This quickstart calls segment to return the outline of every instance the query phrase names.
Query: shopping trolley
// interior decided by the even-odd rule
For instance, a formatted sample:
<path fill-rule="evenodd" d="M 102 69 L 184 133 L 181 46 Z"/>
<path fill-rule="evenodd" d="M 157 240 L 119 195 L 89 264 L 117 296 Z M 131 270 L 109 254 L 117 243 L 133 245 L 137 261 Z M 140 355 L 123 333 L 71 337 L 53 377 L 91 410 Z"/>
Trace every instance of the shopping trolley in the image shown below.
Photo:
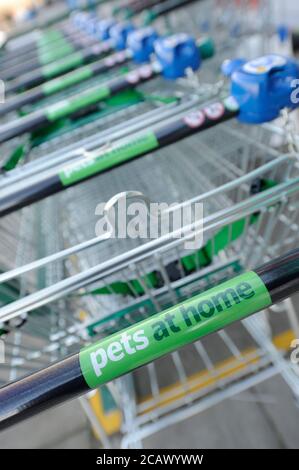
<path fill-rule="evenodd" d="M 49 172 L 37 180 L 29 180 L 23 185 L 16 187 L 0 196 L 0 214 L 3 216 L 50 195 L 68 189 L 72 186 L 94 177 L 101 173 L 109 171 L 117 166 L 127 164 L 134 159 L 139 158 L 154 150 L 164 147 L 215 126 L 220 123 L 237 117 L 242 122 L 249 124 L 267 122 L 278 118 L 282 109 L 288 108 L 293 109 L 298 105 L 293 99 L 293 89 L 292 85 L 299 75 L 298 64 L 293 60 L 277 55 L 270 54 L 249 62 L 239 60 L 224 64 L 224 71 L 232 75 L 231 86 L 231 95 L 194 111 L 183 116 L 177 117 L 167 124 L 161 124 L 155 129 L 147 129 L 140 133 L 129 137 L 108 148 L 95 150 L 88 159 L 82 158 L 73 164 Z M 166 40 L 156 43 L 157 54 L 161 53 L 162 61 L 158 65 L 163 74 L 167 77 L 173 78 L 184 75 L 186 66 L 185 57 L 179 57 L 177 67 L 173 67 L 172 58 L 163 62 L 164 43 L 166 52 L 177 50 L 177 44 L 189 44 L 197 54 L 197 45 L 184 36 L 174 36 L 174 42 Z M 140 72 L 134 74 L 134 83 L 142 82 L 152 78 L 155 61 L 145 74 Z M 57 112 L 54 104 L 55 115 L 67 114 L 72 106 L 73 101 L 69 100 L 59 106 Z M 3 130 L 1 138 L 6 140 L 10 131 L 18 133 L 24 130 L 19 123 Z M 50 106 L 42 115 L 30 116 L 24 125 L 31 125 L 35 117 L 39 119 L 45 115 L 48 120 L 52 110 Z M 131 85 L 131 73 L 119 81 L 126 86 Z M 110 88 L 103 87 L 106 94 L 110 95 Z M 193 63 L 188 55 L 186 63 Z M 75 106 L 79 100 L 75 98 L 74 102 Z M 198 63 L 195 59 L 195 68 Z"/>
<path fill-rule="evenodd" d="M 171 73 L 171 78 L 178 78 L 184 75 L 186 67 L 190 64 L 190 70 L 199 66 L 198 51 L 202 51 L 202 59 L 207 58 L 214 53 L 211 41 L 204 38 L 196 43 L 191 38 L 180 34 L 177 38 L 178 43 L 173 44 L 174 53 L 168 65 L 164 62 L 162 70 L 157 62 L 148 65 L 134 68 L 125 74 L 117 73 L 114 77 L 110 77 L 105 74 L 99 78 L 92 78 L 74 88 L 72 81 L 68 82 L 68 76 L 57 85 L 56 81 L 47 83 L 55 86 L 46 103 L 39 103 L 37 110 L 19 119 L 10 121 L 2 127 L 3 134 L 7 130 L 4 140 L 8 140 L 7 145 L 2 146 L 3 157 L 2 169 L 6 171 L 13 169 L 29 150 L 43 142 L 52 142 L 47 148 L 48 152 L 53 146 L 53 137 L 64 135 L 74 142 L 85 132 L 87 123 L 93 123 L 101 126 L 104 122 L 102 118 L 116 110 L 146 101 L 154 103 L 167 103 L 180 100 L 178 86 L 170 84 L 163 89 L 168 89 L 166 94 L 153 92 L 156 86 L 142 90 L 136 86 L 149 82 L 163 73 L 168 69 Z M 143 39 L 152 40 L 156 33 L 151 29 L 145 31 L 135 42 L 135 50 L 137 55 L 148 47 L 149 43 Z M 177 54 L 176 50 L 181 45 L 193 47 L 194 57 L 189 56 L 184 59 L 184 47 Z M 50 123 L 46 117 L 48 124 L 43 132 L 33 132 L 44 127 L 47 110 L 54 110 Z M 23 100 L 22 95 L 4 105 L 4 110 Z M 116 65 L 110 63 L 111 56 L 108 63 L 101 64 L 107 72 Z M 202 96 L 206 93 L 207 87 L 203 84 L 196 93 Z M 31 138 L 26 135 L 24 139 L 17 137 L 27 131 L 31 131 Z M 194 90 L 194 84 L 189 89 Z M 33 98 L 30 91 L 29 98 Z M 76 135 L 80 127 L 80 134 Z M 15 135 L 16 139 L 9 139 Z M 61 141 L 58 146 L 61 148 Z M 137 51 L 138 43 L 140 46 Z"/>
<path fill-rule="evenodd" d="M 71 16 L 69 20 L 59 25 L 55 29 L 44 32 L 35 44 L 26 45 L 21 48 L 16 50 L 15 54 L 11 53 L 6 56 L 2 57 L 1 62 L 5 67 L 2 73 L 4 79 L 11 79 L 34 69 L 39 69 L 40 75 L 40 81 L 50 75 L 50 69 L 53 74 L 54 72 L 53 64 L 48 71 L 42 67 L 56 61 L 61 58 L 67 59 L 70 68 L 72 63 L 76 64 L 90 61 L 103 51 L 91 48 L 85 50 L 84 48 L 88 46 L 95 46 L 101 39 L 108 39 L 102 30 L 101 25 L 105 25 L 105 21 L 99 22 L 97 15 L 89 15 L 85 13 L 79 12 Z M 117 20 L 109 18 L 106 22 L 105 29 L 108 24 L 115 24 Z M 145 7 L 148 2 L 144 2 L 144 5 L 140 4 L 138 10 L 135 15 Z M 180 7 L 181 2 L 177 2 L 174 8 Z M 24 54 L 26 54 L 26 61 L 24 61 Z M 105 45 L 109 48 L 109 42 Z M 73 53 L 77 50 L 77 55 Z M 60 65 L 62 68 L 63 61 Z M 22 81 L 19 85 L 20 88 Z"/>
<path fill-rule="evenodd" d="M 154 322 L 154 314 L 189 299 L 223 281 L 275 258 L 298 245 L 298 170 L 296 140 L 293 135 L 291 141 L 271 125 L 250 127 L 235 123 L 224 124 L 161 150 L 161 158 L 151 154 L 66 191 L 24 209 L 21 214 L 13 214 L 3 219 L 7 235 L 5 249 L 7 254 L 17 249 L 17 262 L 9 268 L 21 267 L 17 271 L 7 272 L 0 277 L 6 299 L 0 313 L 2 335 L 5 339 L 8 362 L 0 369 L 3 383 L 16 379 L 76 352 L 85 345 L 120 331 L 147 318 Z M 288 350 L 294 334 L 298 337 L 298 319 L 288 299 L 275 308 L 264 302 L 260 308 L 269 307 L 271 312 L 228 327 L 212 336 L 151 363 L 120 379 L 103 389 L 123 416 L 121 430 L 123 447 L 138 447 L 143 439 L 173 422 L 177 422 L 278 373 L 282 375 L 298 398 L 298 378 L 288 358 Z M 94 237 L 96 203 L 109 200 L 123 190 L 135 190 L 131 195 L 147 204 L 151 201 L 176 202 L 176 207 L 191 206 L 196 202 L 204 202 L 203 230 L 197 223 L 182 227 L 182 238 L 174 239 L 168 234 L 151 241 L 135 239 L 118 240 Z M 178 103 L 168 103 L 164 108 L 148 112 L 149 123 L 170 123 L 178 117 L 166 113 Z M 205 236 L 201 248 L 186 252 L 184 244 L 197 231 Z M 95 425 L 92 404 L 95 396 L 80 400 L 91 421 Z M 126 126 L 118 122 L 113 130 L 115 138 L 126 133 Z M 107 139 L 104 128 L 102 135 L 88 136 L 86 140 L 91 147 L 96 139 Z M 129 132 L 133 132 L 141 126 L 137 119 L 130 121 Z M 18 246 L 10 246 L 15 232 L 21 233 Z M 109 446 L 109 441 L 98 423 L 97 432 Z M 68 142 L 69 158 L 76 158 L 72 144 Z M 200 115 L 192 113 L 188 122 L 193 124 Z M 36 174 L 37 160 L 32 162 L 31 173 Z M 77 387 L 66 387 L 66 393 L 72 394 Z M 61 164 L 63 151 L 55 154 Z M 16 420 L 21 416 L 14 409 Z M 13 178 L 22 178 L 15 172 Z"/>
<path fill-rule="evenodd" d="M 46 95 L 55 93 L 55 98 L 56 99 L 51 98 L 43 103 L 38 103 L 46 105 L 53 103 L 57 99 L 62 99 L 69 96 L 69 94 L 64 92 L 57 96 L 59 90 L 79 82 L 87 80 L 85 84 L 86 85 L 78 87 L 71 86 L 71 95 L 83 90 L 97 83 L 98 79 L 93 80 L 87 79 L 94 74 L 89 66 L 85 69 L 79 69 L 77 73 L 64 76 L 63 79 L 47 83 L 46 87 L 37 88 L 28 94 L 22 95 L 11 101 L 9 100 L 3 108 L 6 112 L 10 109 L 14 109 L 16 105 L 24 104 L 28 101 L 39 99 L 44 95 L 46 89 Z M 16 146 L 11 147 L 11 145 L 8 146 L 8 150 L 6 150 L 6 146 L 3 146 L 3 153 L 5 156 L 4 162 L 2 167 L 4 170 L 13 168 L 24 154 L 24 146 L 28 150 L 28 146 L 24 144 L 17 139 Z M 219 52 L 217 55 L 216 63 L 209 67 L 210 71 L 208 81 L 214 81 L 219 65 L 223 58 Z M 208 53 L 207 57 L 210 57 L 213 53 L 211 47 L 211 43 L 208 42 L 205 46 L 203 57 Z M 100 65 L 100 70 L 104 68 L 105 70 L 111 68 L 111 64 L 107 65 L 106 63 L 95 64 L 97 69 Z M 32 126 L 39 125 L 39 119 L 32 116 L 34 122 Z M 225 55 L 228 53 L 225 47 L 222 51 Z M 24 125 L 31 124 L 24 119 Z M 21 127 L 23 128 L 22 122 L 20 122 Z M 126 60 L 123 56 L 122 60 Z M 98 74 L 98 70 L 94 73 Z M 9 136 L 11 136 L 9 131 Z"/>
<path fill-rule="evenodd" d="M 19 265 L 25 265 L 34 259 L 49 256 L 34 275 L 34 264 L 19 277 L 23 293 L 33 292 L 3 307 L 0 312 L 8 362 L 0 371 L 4 381 L 17 378 L 77 351 L 85 344 L 108 336 L 170 307 L 249 269 L 253 269 L 298 245 L 298 162 L 296 153 L 285 154 L 272 146 L 278 131 L 261 127 L 248 128 L 239 124 L 225 124 L 163 151 L 163 158 L 158 160 L 152 156 L 132 162 L 129 167 L 121 167 L 69 192 L 59 194 L 24 211 L 19 250 Z M 118 380 L 109 390 L 123 415 L 123 446 L 138 447 L 141 440 L 172 422 L 177 422 L 280 372 L 298 397 L 298 378 L 288 358 L 290 343 L 298 331 L 298 320 L 288 299 L 268 314 L 239 323 L 216 334 L 135 371 L 133 375 Z M 119 240 L 94 238 L 95 206 L 124 188 L 124 180 L 129 188 L 139 192 L 134 196 L 142 199 L 141 194 L 154 201 L 177 202 L 178 206 L 204 202 L 203 245 L 199 250 L 185 252 L 184 243 L 195 231 L 183 226 L 184 238 L 173 239 L 170 234 L 152 241 L 127 239 Z M 172 164 L 175 153 L 185 155 L 184 161 L 178 158 L 175 169 Z M 91 414 L 90 401 L 84 400 L 84 405 Z M 7 272 L 0 282 L 12 280 Z"/>
<path fill-rule="evenodd" d="M 64 5 L 59 8 L 55 7 L 55 11 L 47 11 L 47 15 L 38 16 L 25 24 L 19 25 L 11 32 L 8 35 L 5 46 L 5 52 L 14 51 L 24 45 L 24 42 L 34 43 L 39 36 L 40 32 L 58 24 L 68 18 L 73 9 L 77 8 L 81 10 L 87 10 L 92 9 L 98 5 L 102 5 L 105 4 L 105 0 L 94 0 L 92 6 L 89 1 L 77 2 L 76 7 L 74 2 L 72 6 L 68 5 L 66 9 Z"/>

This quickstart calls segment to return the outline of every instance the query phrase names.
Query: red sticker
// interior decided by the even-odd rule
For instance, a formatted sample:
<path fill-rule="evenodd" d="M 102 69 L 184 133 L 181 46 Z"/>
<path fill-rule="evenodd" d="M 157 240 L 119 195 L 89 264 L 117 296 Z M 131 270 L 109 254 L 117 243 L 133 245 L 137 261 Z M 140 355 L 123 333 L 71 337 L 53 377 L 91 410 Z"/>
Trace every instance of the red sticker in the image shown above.
<path fill-rule="evenodd" d="M 184 121 L 188 127 L 192 128 L 196 128 L 202 126 L 205 121 L 205 116 L 203 112 L 201 111 L 194 111 L 184 117 Z"/>
<path fill-rule="evenodd" d="M 207 117 L 212 120 L 216 120 L 220 118 L 224 115 L 225 111 L 224 105 L 220 102 L 209 105 L 204 110 L 204 111 Z"/>

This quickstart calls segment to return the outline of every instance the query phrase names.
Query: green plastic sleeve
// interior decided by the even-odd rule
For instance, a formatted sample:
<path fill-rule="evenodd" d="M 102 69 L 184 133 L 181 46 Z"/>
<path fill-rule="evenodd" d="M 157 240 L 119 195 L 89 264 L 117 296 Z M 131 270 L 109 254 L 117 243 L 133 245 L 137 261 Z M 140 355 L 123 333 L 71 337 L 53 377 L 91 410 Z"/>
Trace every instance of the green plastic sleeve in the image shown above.
<path fill-rule="evenodd" d="M 132 159 L 142 154 L 155 149 L 159 146 L 156 136 L 153 132 L 148 132 L 133 138 L 129 138 L 122 142 L 113 146 L 112 148 L 93 158 L 87 158 L 83 161 L 76 164 L 71 165 L 67 168 L 59 173 L 60 180 L 63 186 L 68 186 L 93 175 L 113 167 L 119 164 Z"/>
<path fill-rule="evenodd" d="M 55 61 L 63 58 L 69 54 L 75 53 L 74 52 L 74 48 L 73 46 L 69 44 L 64 44 L 66 45 L 59 46 L 56 48 L 52 50 L 40 53 L 39 54 L 39 60 L 42 65 L 45 65 Z"/>
<path fill-rule="evenodd" d="M 53 122 L 59 119 L 66 117 L 83 108 L 101 101 L 106 98 L 110 96 L 110 89 L 105 86 L 89 91 L 85 92 L 78 96 L 61 101 L 52 105 L 47 108 L 46 115 L 48 120 Z"/>
<path fill-rule="evenodd" d="M 77 53 L 71 54 L 70 56 L 65 58 L 65 59 L 54 62 L 47 65 L 43 67 L 42 72 L 44 78 L 49 79 L 59 75 L 72 69 L 78 67 L 83 64 L 83 57 L 79 52 Z"/>
<path fill-rule="evenodd" d="M 236 277 L 190 299 L 166 310 L 83 349 L 79 352 L 80 365 L 82 373 L 88 386 L 93 388 L 129 372 L 166 354 L 227 326 L 232 323 L 271 305 L 271 297 L 265 285 L 257 274 L 251 271 Z"/>
<path fill-rule="evenodd" d="M 42 86 L 43 91 L 44 95 L 48 96 L 63 90 L 71 86 L 79 83 L 91 77 L 93 72 L 91 68 L 88 65 L 87 67 L 83 67 L 76 70 L 59 78 L 49 81 Z"/>

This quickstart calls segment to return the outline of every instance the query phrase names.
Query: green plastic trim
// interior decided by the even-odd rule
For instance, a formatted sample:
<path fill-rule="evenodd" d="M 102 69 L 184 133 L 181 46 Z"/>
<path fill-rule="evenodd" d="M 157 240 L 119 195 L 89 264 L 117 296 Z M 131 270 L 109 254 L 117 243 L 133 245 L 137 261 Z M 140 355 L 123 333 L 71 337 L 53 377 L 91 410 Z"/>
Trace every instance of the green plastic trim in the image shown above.
<path fill-rule="evenodd" d="M 25 154 L 25 145 L 20 145 L 14 150 L 6 162 L 3 167 L 4 171 L 11 171 L 11 170 L 15 169 L 18 164 L 23 158 Z"/>
<path fill-rule="evenodd" d="M 31 134 L 31 145 L 35 147 L 67 133 L 72 132 L 81 127 L 113 114 L 116 111 L 127 108 L 130 106 L 142 101 L 142 95 L 139 93 L 130 93 L 129 90 L 107 99 L 103 102 L 102 102 L 98 109 L 86 115 L 72 119 L 67 118 L 56 121 L 45 127 Z M 118 96 L 120 100 L 114 100 Z"/>
<path fill-rule="evenodd" d="M 149 131 L 132 138 L 132 136 L 119 143 L 114 144 L 112 148 L 92 158 L 87 158 L 60 171 L 59 176 L 61 182 L 63 186 L 68 186 L 78 182 L 108 169 L 135 158 L 141 154 L 156 149 L 159 145 L 157 139 L 154 133 Z"/>
<path fill-rule="evenodd" d="M 203 38 L 201 39 L 197 42 L 200 55 L 203 60 L 213 57 L 215 54 L 215 44 L 211 38 L 207 37 L 208 38 Z"/>
<path fill-rule="evenodd" d="M 145 26 L 147 26 L 151 24 L 155 21 L 157 17 L 153 10 L 145 10 L 142 16 L 142 24 Z"/>
<path fill-rule="evenodd" d="M 151 317 L 85 348 L 80 351 L 79 358 L 81 371 L 88 387 L 93 388 L 123 375 L 168 353 L 208 335 L 269 306 L 272 304 L 271 297 L 266 287 L 259 276 L 255 272 L 250 271 L 223 283 L 182 303 L 176 305 Z"/>
<path fill-rule="evenodd" d="M 95 104 L 105 99 L 110 95 L 110 88 L 104 85 L 99 87 L 92 90 L 88 90 L 80 95 L 62 101 L 48 107 L 46 111 L 47 119 L 50 121 L 55 121 L 68 116 L 75 112 L 79 111 L 81 109 L 90 105 Z"/>
<path fill-rule="evenodd" d="M 74 53 L 75 51 L 74 47 L 70 44 L 65 44 L 65 45 L 57 47 L 51 51 L 39 53 L 38 55 L 39 61 L 42 65 L 46 65 L 57 60 L 59 60 L 70 54 Z"/>
<path fill-rule="evenodd" d="M 78 52 L 74 53 L 62 60 L 57 61 L 44 66 L 42 69 L 42 73 L 44 78 L 49 79 L 54 78 L 54 77 L 70 70 L 70 69 L 78 67 L 83 64 L 83 58 L 82 53 Z"/>
<path fill-rule="evenodd" d="M 93 73 L 91 67 L 87 66 L 88 67 L 83 67 L 68 74 L 64 75 L 60 78 L 46 82 L 42 87 L 44 95 L 48 96 L 61 91 L 72 86 L 81 82 L 91 77 Z"/>

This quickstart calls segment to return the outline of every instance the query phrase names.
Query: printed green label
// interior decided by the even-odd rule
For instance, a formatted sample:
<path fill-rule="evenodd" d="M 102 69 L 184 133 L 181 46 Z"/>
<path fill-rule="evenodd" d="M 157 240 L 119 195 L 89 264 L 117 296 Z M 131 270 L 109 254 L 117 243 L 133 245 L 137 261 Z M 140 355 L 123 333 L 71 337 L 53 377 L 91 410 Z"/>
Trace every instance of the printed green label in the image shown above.
<path fill-rule="evenodd" d="M 38 40 L 38 46 L 42 46 L 49 43 L 50 42 L 57 39 L 63 38 L 63 34 L 59 31 L 57 30 L 53 30 L 51 31 L 47 31 L 43 32 L 41 37 Z"/>
<path fill-rule="evenodd" d="M 54 44 L 53 42 L 47 43 L 38 47 L 38 53 L 42 55 L 43 54 L 50 53 L 60 47 L 64 47 L 69 45 L 69 42 L 64 38 L 57 38 L 59 39 L 54 39 Z"/>
<path fill-rule="evenodd" d="M 270 295 L 266 287 L 258 275 L 254 272 L 248 272 L 237 277 L 179 304 L 151 317 L 146 320 L 85 348 L 79 354 L 80 366 L 87 385 L 92 388 L 116 378 L 158 358 L 163 355 L 199 339 L 251 314 L 268 307 L 272 303 Z"/>
<path fill-rule="evenodd" d="M 43 92 L 46 96 L 56 93 L 65 89 L 71 86 L 79 83 L 91 77 L 92 75 L 92 69 L 89 67 L 82 67 L 82 68 L 54 80 L 49 81 L 42 86 Z"/>
<path fill-rule="evenodd" d="M 44 78 L 45 78 L 49 79 L 59 75 L 72 69 L 78 67 L 83 64 L 83 58 L 81 54 L 79 53 L 74 53 L 62 60 L 49 64 L 48 65 L 43 67 L 42 71 Z"/>
<path fill-rule="evenodd" d="M 64 100 L 55 104 L 50 106 L 47 110 L 46 113 L 48 120 L 55 121 L 64 117 L 68 116 L 77 111 L 83 108 L 101 101 L 110 96 L 110 89 L 105 86 L 86 92 L 81 94 L 76 97 Z"/>
<path fill-rule="evenodd" d="M 39 53 L 39 60 L 42 65 L 45 65 L 50 63 L 51 62 L 58 60 L 62 58 L 68 54 L 70 54 L 74 53 L 74 47 L 69 44 L 64 44 L 66 45 L 59 46 L 59 45 L 53 50 Z"/>
<path fill-rule="evenodd" d="M 93 158 L 87 158 L 83 161 L 71 165 L 59 173 L 59 175 L 61 182 L 65 187 L 74 184 L 74 183 L 113 167 L 119 164 L 134 158 L 158 147 L 159 144 L 155 135 L 152 131 L 133 138 L 129 138 L 122 142 L 113 146 L 112 148 Z"/>

